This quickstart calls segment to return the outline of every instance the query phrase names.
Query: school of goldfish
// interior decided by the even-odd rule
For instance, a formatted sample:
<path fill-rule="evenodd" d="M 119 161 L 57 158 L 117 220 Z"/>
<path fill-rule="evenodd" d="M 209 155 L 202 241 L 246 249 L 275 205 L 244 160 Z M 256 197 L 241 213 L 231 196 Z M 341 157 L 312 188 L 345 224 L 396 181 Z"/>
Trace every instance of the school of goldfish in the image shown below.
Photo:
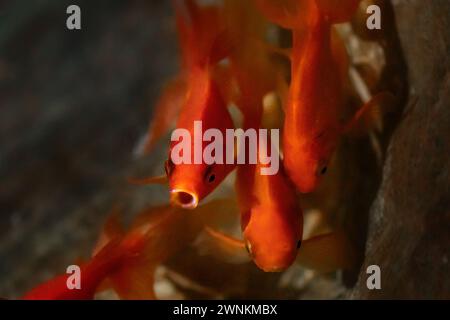
<path fill-rule="evenodd" d="M 136 179 L 135 183 L 168 185 L 170 204 L 144 209 L 127 228 L 123 227 L 115 213 L 106 223 L 90 260 L 80 265 L 82 276 L 82 287 L 76 290 L 67 289 L 68 274 L 63 274 L 40 285 L 24 295 L 23 299 L 93 299 L 96 293 L 105 289 L 113 289 L 121 299 L 155 299 L 154 280 L 156 268 L 196 239 L 201 233 L 208 252 L 225 262 L 240 263 L 251 261 L 264 272 L 277 272 L 285 270 L 295 263 L 323 272 L 355 268 L 353 246 L 341 230 L 318 232 L 306 238 L 303 233 L 304 217 L 298 195 L 317 190 L 343 135 L 363 127 L 368 133 L 380 120 L 379 108 L 387 93 L 377 94 L 355 111 L 347 110 L 352 88 L 349 76 L 350 62 L 344 42 L 335 29 L 335 24 L 347 22 L 354 16 L 361 0 L 224 0 L 219 3 L 200 4 L 195 0 L 173 0 L 179 42 L 181 67 L 178 74 L 166 85 L 155 108 L 146 139 L 145 152 L 150 153 L 176 121 L 176 127 L 193 132 L 194 121 L 202 121 L 204 129 L 215 128 L 225 134 L 225 130 L 237 128 L 229 109 L 232 105 L 238 108 L 242 116 L 241 128 L 279 128 L 282 133 L 280 170 L 275 175 L 260 175 L 260 167 L 265 164 L 174 164 L 170 157 L 165 163 L 165 176 Z M 235 185 L 236 197 L 204 201 L 227 177 L 233 170 L 236 174 Z M 267 37 L 276 26 L 292 33 L 291 48 L 282 47 Z M 239 212 L 242 237 L 235 237 L 217 228 L 223 222 L 235 218 L 234 212 Z M 269 96 L 277 98 L 265 104 Z M 169 146 L 169 153 L 174 146 L 173 141 Z"/>

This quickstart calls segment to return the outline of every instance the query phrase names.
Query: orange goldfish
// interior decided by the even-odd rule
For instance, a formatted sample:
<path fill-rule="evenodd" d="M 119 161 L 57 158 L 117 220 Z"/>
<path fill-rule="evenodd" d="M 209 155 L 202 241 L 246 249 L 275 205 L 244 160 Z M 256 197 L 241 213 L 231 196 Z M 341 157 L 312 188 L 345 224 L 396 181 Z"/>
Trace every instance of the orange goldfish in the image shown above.
<path fill-rule="evenodd" d="M 225 258 L 233 261 L 246 260 L 241 258 L 250 256 L 258 267 L 267 272 L 271 272 L 284 270 L 294 262 L 302 238 L 303 218 L 301 209 L 298 205 L 295 188 L 286 177 L 282 168 L 272 175 L 263 175 L 265 165 L 260 162 L 256 164 L 246 164 L 237 166 L 236 188 L 237 200 L 241 218 L 241 227 L 244 239 L 243 241 L 231 238 L 211 228 L 207 229 L 213 244 L 221 248 L 212 253 L 220 255 L 225 254 Z M 268 150 L 268 146 L 264 145 L 264 141 L 259 141 L 260 146 Z M 270 152 L 277 153 L 273 144 Z"/>
<path fill-rule="evenodd" d="M 150 148 L 168 125 L 167 114 L 172 114 L 177 108 L 181 109 L 175 128 L 188 132 L 191 137 L 195 137 L 195 123 L 201 120 L 202 130 L 217 129 L 225 136 L 226 129 L 233 129 L 234 125 L 218 83 L 216 71 L 218 62 L 227 56 L 231 46 L 225 31 L 222 12 L 218 6 L 198 6 L 194 0 L 174 0 L 174 5 L 181 49 L 182 70 L 181 74 L 167 90 L 161 98 L 156 115 L 156 120 L 161 122 L 153 125 L 147 142 Z M 173 137 L 169 149 L 169 157 L 165 165 L 166 175 L 168 180 L 172 203 L 183 208 L 192 209 L 196 207 L 200 201 L 216 188 L 234 168 L 234 165 L 218 163 L 208 164 L 196 160 L 196 156 L 191 151 L 190 161 L 175 164 L 171 157 L 176 145 L 182 141 L 183 137 Z M 162 180 L 150 178 L 141 180 L 142 183 L 158 183 Z M 202 139 L 200 151 L 204 150 L 208 143 Z M 194 139 L 191 139 L 192 150 L 196 150 Z M 181 106 L 178 98 L 184 95 Z M 171 111 L 160 109 L 169 106 Z M 224 145 L 223 155 L 227 152 Z"/>
<path fill-rule="evenodd" d="M 328 164 L 341 136 L 345 132 L 375 108 L 376 97 L 357 112 L 351 120 L 342 119 L 346 108 L 344 86 L 347 80 L 348 64 L 346 52 L 342 43 L 333 32 L 332 24 L 349 20 L 359 5 L 359 0 L 336 1 L 332 0 L 300 1 L 283 1 L 284 5 L 290 8 L 290 12 L 281 9 L 271 1 L 256 0 L 257 4 L 270 18 L 286 27 L 293 29 L 293 47 L 291 55 L 291 81 L 285 113 L 283 138 L 284 164 L 289 176 L 301 192 L 307 193 L 315 190 L 322 176 L 326 173 Z M 369 116 L 376 116 L 375 112 Z"/>
<path fill-rule="evenodd" d="M 327 6 L 327 1 L 318 1 L 310 5 L 306 35 L 294 31 L 291 73 L 292 77 L 284 126 L 284 163 L 290 176 L 300 191 L 305 193 L 313 191 L 317 187 L 320 177 L 326 173 L 329 160 L 337 145 L 340 135 L 348 128 L 341 118 L 345 104 L 343 93 L 343 83 L 346 76 L 347 68 L 345 56 L 332 48 L 331 33 L 331 23 L 338 20 L 338 16 L 327 15 L 331 8 Z M 337 7 L 346 7 L 349 19 L 356 8 L 359 1 L 345 1 Z M 331 20 L 333 16 L 337 20 Z"/>
<path fill-rule="evenodd" d="M 281 169 L 274 175 L 261 175 L 259 171 L 259 165 L 243 165 L 238 168 L 237 174 L 236 189 L 241 215 L 241 226 L 247 249 L 256 265 L 264 271 L 280 271 L 285 269 L 293 263 L 297 254 L 297 250 L 300 246 L 302 237 L 303 217 L 301 209 L 298 205 L 295 195 L 295 190 Z"/>
<path fill-rule="evenodd" d="M 295 189 L 281 167 L 275 175 L 261 175 L 261 168 L 266 165 L 259 163 L 254 165 L 250 164 L 239 165 L 237 169 L 236 190 L 238 205 L 241 215 L 241 225 L 243 240 L 236 239 L 209 227 L 206 228 L 210 252 L 223 260 L 235 263 L 242 263 L 251 258 L 258 267 L 264 271 L 269 272 L 284 271 L 296 261 L 305 266 L 323 272 L 328 272 L 343 268 L 351 268 L 355 260 L 352 246 L 341 232 L 333 232 L 321 235 L 302 241 L 303 231 L 303 213 L 298 203 Z M 272 146 L 271 152 L 278 152 Z"/>
<path fill-rule="evenodd" d="M 208 226 L 206 230 L 206 237 L 203 243 L 210 253 L 224 261 L 232 263 L 244 263 L 251 259 L 259 268 L 266 272 L 277 272 L 285 270 L 294 263 L 324 273 L 335 271 L 341 269 L 350 269 L 355 266 L 356 258 L 353 246 L 345 235 L 340 230 L 317 235 L 302 241 L 303 227 L 303 214 L 295 198 L 295 189 L 281 170 L 277 175 L 267 176 L 260 175 L 255 165 L 238 166 L 237 175 L 237 187 L 239 208 L 241 212 L 241 226 L 243 234 L 243 240 L 228 235 Z M 253 166 L 254 170 L 248 168 Z"/>
<path fill-rule="evenodd" d="M 126 267 L 121 268 L 110 274 L 108 279 L 111 286 L 121 299 L 155 299 L 154 286 L 154 273 L 157 267 L 166 261 L 180 250 L 190 244 L 207 224 L 212 224 L 226 218 L 228 206 L 223 200 L 213 200 L 188 212 L 181 208 L 165 205 L 145 209 L 137 216 L 131 224 L 128 231 L 124 232 L 120 226 L 114 220 L 106 225 L 99 242 L 99 248 L 104 242 L 108 243 L 111 239 L 139 232 L 145 234 L 145 243 L 133 260 L 127 261 Z"/>
<path fill-rule="evenodd" d="M 133 233 L 122 240 L 118 238 L 113 239 L 88 262 L 80 266 L 81 286 L 80 288 L 69 289 L 67 284 L 70 274 L 66 274 L 60 275 L 36 287 L 24 295 L 23 299 L 30 300 L 88 300 L 93 299 L 96 292 L 101 283 L 110 275 L 117 270 L 124 267 L 128 263 L 132 261 L 142 248 L 144 243 L 142 234 Z"/>
<path fill-rule="evenodd" d="M 185 210 L 167 205 L 148 208 L 143 210 L 135 219 L 126 233 L 118 222 L 116 214 L 110 217 L 102 232 L 92 258 L 90 261 L 80 266 L 81 284 L 81 289 L 68 289 L 67 284 L 68 274 L 60 275 L 38 286 L 23 296 L 24 299 L 58 300 L 65 299 L 92 299 L 105 283 L 112 287 L 122 299 L 154 299 L 154 273 L 155 269 L 182 248 L 191 243 L 204 227 L 206 223 L 210 224 L 225 218 L 225 210 L 229 207 L 221 200 L 214 200 L 188 213 Z"/>

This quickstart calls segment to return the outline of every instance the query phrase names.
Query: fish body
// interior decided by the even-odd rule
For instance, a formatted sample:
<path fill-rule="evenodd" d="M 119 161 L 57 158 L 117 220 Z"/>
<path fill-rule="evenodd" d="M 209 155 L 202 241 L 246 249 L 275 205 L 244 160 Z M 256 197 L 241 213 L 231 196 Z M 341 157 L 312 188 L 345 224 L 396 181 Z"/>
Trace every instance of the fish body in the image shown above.
<path fill-rule="evenodd" d="M 337 145 L 343 126 L 339 119 L 344 105 L 343 89 L 341 69 L 331 46 L 331 27 L 318 11 L 314 11 L 311 26 L 305 34 L 301 30 L 299 34 L 294 30 L 291 73 L 292 77 L 287 105 L 285 109 L 285 117 L 283 137 L 284 164 L 290 177 L 300 191 L 306 193 L 315 190 L 322 175 L 326 173 L 329 160 Z"/>
<path fill-rule="evenodd" d="M 222 17 L 218 8 L 213 6 L 200 7 L 193 1 L 174 1 L 181 47 L 183 71 L 187 80 L 187 93 L 175 128 L 187 131 L 191 137 L 192 152 L 189 163 L 179 163 L 175 164 L 171 157 L 173 149 L 177 142 L 172 141 L 169 150 L 169 159 L 166 164 L 166 172 L 169 182 L 172 202 L 176 205 L 188 209 L 194 209 L 200 201 L 216 188 L 234 168 L 234 164 L 218 163 L 208 164 L 203 159 L 203 152 L 208 143 L 203 141 L 202 137 L 196 137 L 194 127 L 196 122 L 201 122 L 203 131 L 210 129 L 218 129 L 224 138 L 228 129 L 233 129 L 234 125 L 221 92 L 214 73 L 218 62 L 226 56 L 229 49 L 229 43 L 226 38 Z M 199 138 L 202 144 L 200 154 L 196 156 L 201 160 L 196 162 L 194 152 L 198 149 L 194 146 L 194 138 Z M 227 151 L 224 143 L 221 144 L 223 156 Z"/>
<path fill-rule="evenodd" d="M 289 176 L 300 192 L 307 193 L 314 191 L 317 187 L 322 176 L 326 173 L 328 164 L 341 136 L 348 127 L 345 119 L 343 119 L 345 105 L 345 86 L 347 78 L 348 64 L 346 53 L 342 43 L 334 32 L 332 24 L 349 20 L 357 8 L 359 0 L 336 1 L 332 0 L 298 1 L 282 1 L 282 5 L 291 11 L 282 10 L 270 0 L 256 0 L 257 4 L 271 20 L 293 30 L 293 45 L 291 57 L 291 79 L 285 112 L 283 137 L 284 165 Z"/>
<path fill-rule="evenodd" d="M 72 274 L 62 274 L 34 288 L 24 295 L 22 299 L 29 300 L 89 300 L 93 299 L 96 292 L 102 282 L 109 276 L 135 259 L 135 255 L 143 248 L 143 235 L 133 234 L 125 239 L 121 240 L 117 238 L 113 239 L 89 261 L 81 265 L 79 270 L 80 280 L 80 288 L 75 288 L 69 289 L 68 282 Z"/>

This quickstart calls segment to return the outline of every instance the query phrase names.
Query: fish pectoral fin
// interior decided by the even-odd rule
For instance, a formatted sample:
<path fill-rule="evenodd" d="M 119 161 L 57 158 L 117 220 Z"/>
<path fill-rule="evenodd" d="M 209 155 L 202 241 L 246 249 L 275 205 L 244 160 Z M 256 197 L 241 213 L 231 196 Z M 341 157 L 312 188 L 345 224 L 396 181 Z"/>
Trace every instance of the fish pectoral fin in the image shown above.
<path fill-rule="evenodd" d="M 131 177 L 127 179 L 128 183 L 135 185 L 145 185 L 156 184 L 165 185 L 168 183 L 168 179 L 166 175 L 159 175 L 161 176 L 156 176 L 141 178 L 133 178 Z"/>
<path fill-rule="evenodd" d="M 352 269 L 355 264 L 355 256 L 354 249 L 347 237 L 341 232 L 338 231 L 325 234 L 319 235 L 303 241 L 297 255 L 296 261 L 301 265 L 307 268 L 315 270 L 322 273 L 332 272 L 341 269 Z"/>
<path fill-rule="evenodd" d="M 250 257 L 245 247 L 244 241 L 232 237 L 210 227 L 205 227 L 204 231 L 199 237 L 196 242 L 196 244 L 201 254 L 207 254 L 213 256 L 219 260 L 232 264 L 242 264 L 250 261 Z"/>
<path fill-rule="evenodd" d="M 383 128 L 383 114 L 393 105 L 395 100 L 395 96 L 391 92 L 384 91 L 374 96 L 356 112 L 352 119 L 344 126 L 344 133 L 354 134 L 359 135 L 357 134 L 366 133 L 375 130 L 381 132 Z"/>

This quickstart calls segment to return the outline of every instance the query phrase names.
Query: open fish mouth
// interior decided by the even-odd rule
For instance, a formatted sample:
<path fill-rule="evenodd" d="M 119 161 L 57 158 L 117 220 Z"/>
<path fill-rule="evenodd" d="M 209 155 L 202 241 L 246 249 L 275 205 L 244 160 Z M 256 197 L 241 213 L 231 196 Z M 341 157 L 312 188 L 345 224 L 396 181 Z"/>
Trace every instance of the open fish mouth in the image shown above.
<path fill-rule="evenodd" d="M 173 204 L 184 209 L 195 209 L 198 205 L 199 201 L 197 195 L 191 192 L 181 189 L 174 189 L 170 191 L 170 199 Z"/>

